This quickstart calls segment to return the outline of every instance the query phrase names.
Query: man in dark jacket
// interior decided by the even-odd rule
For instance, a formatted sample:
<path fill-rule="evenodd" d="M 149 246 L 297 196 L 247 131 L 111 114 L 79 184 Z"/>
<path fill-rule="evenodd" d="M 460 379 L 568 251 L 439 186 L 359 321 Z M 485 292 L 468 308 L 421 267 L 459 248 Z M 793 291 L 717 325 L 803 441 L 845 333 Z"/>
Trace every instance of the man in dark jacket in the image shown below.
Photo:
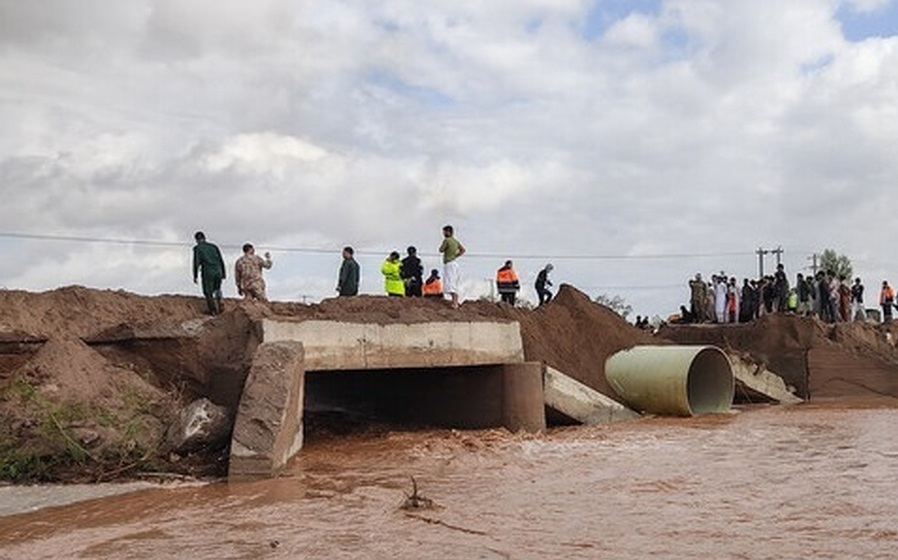
<path fill-rule="evenodd" d="M 855 282 L 851 288 L 851 312 L 850 321 L 867 319 L 864 307 L 864 286 L 862 283 L 860 278 L 855 278 Z"/>
<path fill-rule="evenodd" d="M 195 284 L 201 272 L 202 288 L 207 306 L 208 314 L 217 315 L 223 311 L 221 285 L 226 276 L 225 267 L 221 252 L 217 246 L 206 241 L 206 237 L 202 231 L 197 231 L 194 237 L 197 244 L 193 247 L 193 280 Z"/>
<path fill-rule="evenodd" d="M 816 278 L 818 286 L 821 319 L 827 323 L 831 323 L 835 322 L 835 308 L 831 297 L 830 284 L 829 280 L 827 276 L 833 273 L 824 274 L 824 271 L 818 271 Z"/>
<path fill-rule="evenodd" d="M 786 311 L 787 296 L 790 288 L 788 280 L 782 264 L 778 264 L 776 272 L 774 273 L 773 288 L 774 294 L 775 310 L 781 312 Z"/>
<path fill-rule="evenodd" d="M 757 294 L 750 282 L 747 278 L 744 278 L 740 296 L 739 317 L 739 323 L 747 323 L 752 321 L 756 317 L 754 316 L 756 306 Z"/>
<path fill-rule="evenodd" d="M 548 275 L 553 269 L 553 264 L 548 264 L 538 273 L 535 284 L 535 288 L 538 295 L 538 306 L 548 302 L 552 299 L 552 294 L 550 290 L 548 290 L 547 286 L 552 286 L 552 282 L 548 279 Z"/>
<path fill-rule="evenodd" d="M 423 267 L 420 260 L 417 256 L 415 247 L 410 245 L 407 249 L 407 256 L 401 260 L 400 276 L 403 280 L 405 285 L 405 296 L 411 296 L 418 297 L 422 296 L 423 274 Z"/>
<path fill-rule="evenodd" d="M 354 250 L 350 245 L 343 249 L 342 255 L 343 259 L 339 273 L 338 282 L 336 289 L 340 296 L 354 296 L 358 294 L 360 275 L 360 266 L 354 258 Z"/>

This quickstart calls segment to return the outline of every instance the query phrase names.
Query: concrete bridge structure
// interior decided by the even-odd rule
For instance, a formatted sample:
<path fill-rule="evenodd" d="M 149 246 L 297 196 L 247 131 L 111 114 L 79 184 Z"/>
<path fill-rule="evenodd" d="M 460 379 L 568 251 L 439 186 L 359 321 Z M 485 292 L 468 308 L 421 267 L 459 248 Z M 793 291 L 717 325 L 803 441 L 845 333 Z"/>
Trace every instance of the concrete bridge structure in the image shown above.
<path fill-rule="evenodd" d="M 255 352 L 237 410 L 231 446 L 229 479 L 268 477 L 280 470 L 302 448 L 302 419 L 304 408 L 353 409 L 392 421 L 465 429 L 500 427 L 536 432 L 546 427 L 542 363 L 525 362 L 519 326 L 516 322 L 432 322 L 408 324 L 379 324 L 326 320 L 261 320 L 262 339 Z"/>

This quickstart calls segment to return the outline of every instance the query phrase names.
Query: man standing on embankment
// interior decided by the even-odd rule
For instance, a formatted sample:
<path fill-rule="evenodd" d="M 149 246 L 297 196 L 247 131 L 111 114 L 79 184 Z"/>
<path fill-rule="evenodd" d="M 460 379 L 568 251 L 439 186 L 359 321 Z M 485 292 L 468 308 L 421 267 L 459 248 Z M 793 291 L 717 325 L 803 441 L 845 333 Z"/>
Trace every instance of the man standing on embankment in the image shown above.
<path fill-rule="evenodd" d="M 444 272 L 443 276 L 444 292 L 450 294 L 453 309 L 457 309 L 459 306 L 458 287 L 460 274 L 457 259 L 465 253 L 465 248 L 454 236 L 454 228 L 450 225 L 445 225 L 442 230 L 444 238 L 439 248 L 439 252 L 443 255 Z"/>
<path fill-rule="evenodd" d="M 197 244 L 193 247 L 193 280 L 196 284 L 201 271 L 202 287 L 206 302 L 208 315 L 218 315 L 223 311 L 221 285 L 222 281 L 226 278 L 225 265 L 219 248 L 215 245 L 206 241 L 205 234 L 201 231 L 197 231 L 194 237 Z"/>
<path fill-rule="evenodd" d="M 238 294 L 242 296 L 247 300 L 267 301 L 264 278 L 261 269 L 270 269 L 273 264 L 270 253 L 266 252 L 264 258 L 257 256 L 253 244 L 247 243 L 243 247 L 243 255 L 235 262 L 235 278 Z"/>

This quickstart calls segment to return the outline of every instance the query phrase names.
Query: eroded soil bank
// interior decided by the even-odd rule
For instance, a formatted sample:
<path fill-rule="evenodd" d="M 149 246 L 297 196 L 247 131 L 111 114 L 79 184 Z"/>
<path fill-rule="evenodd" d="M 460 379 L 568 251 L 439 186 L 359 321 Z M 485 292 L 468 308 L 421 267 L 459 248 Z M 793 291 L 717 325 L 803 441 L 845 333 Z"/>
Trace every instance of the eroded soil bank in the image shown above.
<path fill-rule="evenodd" d="M 895 347 L 894 322 L 886 325 L 862 322 L 827 324 L 810 317 L 801 317 L 790 314 L 771 314 L 745 325 L 673 325 L 662 328 L 656 336 L 678 344 L 711 344 L 749 356 L 753 361 L 764 365 L 785 379 L 804 400 L 812 400 L 853 398 L 893 400 L 898 397 L 898 352 Z"/>

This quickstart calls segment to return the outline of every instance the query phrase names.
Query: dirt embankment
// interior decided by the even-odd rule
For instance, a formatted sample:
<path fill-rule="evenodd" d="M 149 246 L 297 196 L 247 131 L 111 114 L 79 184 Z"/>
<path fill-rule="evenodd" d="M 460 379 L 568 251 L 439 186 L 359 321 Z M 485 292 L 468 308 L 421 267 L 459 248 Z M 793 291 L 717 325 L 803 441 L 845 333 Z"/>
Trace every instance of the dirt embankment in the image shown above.
<path fill-rule="evenodd" d="M 531 311 L 483 301 L 466 302 L 458 311 L 443 303 L 414 298 L 403 299 L 372 296 L 330 299 L 314 306 L 285 302 L 246 304 L 228 299 L 225 313 L 215 318 L 205 317 L 201 298 L 169 295 L 149 297 L 124 292 L 68 287 L 47 292 L 0 291 L 0 480 L 106 480 L 145 471 L 208 473 L 221 467 L 221 453 L 182 458 L 171 454 L 162 444 L 166 428 L 183 405 L 199 396 L 212 396 L 220 404 L 235 409 L 258 337 L 257 320 L 264 317 L 345 320 L 385 324 L 442 321 L 508 320 L 520 323 L 526 359 L 546 363 L 600 390 L 605 389 L 604 361 L 612 353 L 637 344 L 654 343 L 651 337 L 570 286 L 562 286 L 554 302 Z"/>
<path fill-rule="evenodd" d="M 38 294 L 19 291 L 0 291 L 0 475 L 0 479 L 112 479 L 137 467 L 154 470 L 168 466 L 158 446 L 184 395 L 183 386 L 173 382 L 179 375 L 160 376 L 146 363 L 104 354 L 101 347 L 86 342 L 100 333 L 124 328 L 132 323 L 172 323 L 197 318 L 195 299 L 175 296 L 141 297 L 130 293 L 93 290 L 80 287 L 70 287 Z"/>
<path fill-rule="evenodd" d="M 897 340 L 891 332 L 894 324 L 884 325 L 862 322 L 827 324 L 816 319 L 788 314 L 771 314 L 745 325 L 689 325 L 664 327 L 658 332 L 659 337 L 681 344 L 711 344 L 746 354 L 753 360 L 764 364 L 796 389 L 799 396 L 811 400 L 849 397 L 898 399 L 898 351 L 892 341 Z"/>

